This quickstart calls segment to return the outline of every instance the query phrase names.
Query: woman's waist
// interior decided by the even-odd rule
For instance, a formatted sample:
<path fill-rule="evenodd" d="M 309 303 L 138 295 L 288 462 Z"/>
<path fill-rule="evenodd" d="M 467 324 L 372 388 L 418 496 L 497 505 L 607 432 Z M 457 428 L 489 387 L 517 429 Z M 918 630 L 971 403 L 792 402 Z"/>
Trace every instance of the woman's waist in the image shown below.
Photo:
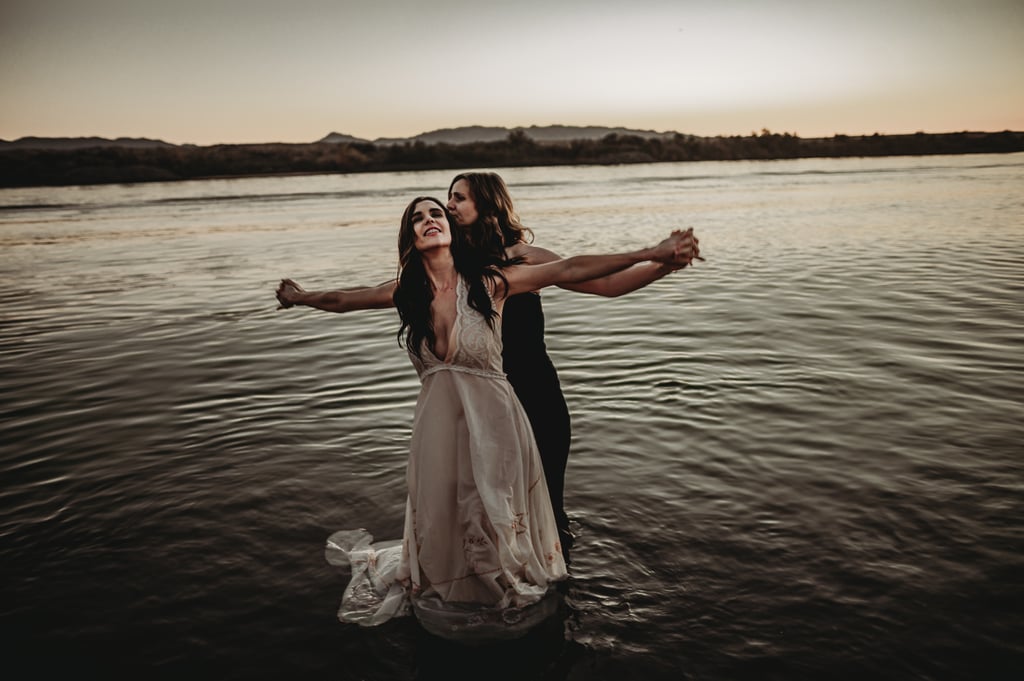
<path fill-rule="evenodd" d="M 439 363 L 426 366 L 420 374 L 421 381 L 437 373 L 447 371 L 462 374 L 497 380 L 504 382 L 508 380 L 504 371 L 486 367 L 477 367 L 459 364 L 445 363 Z"/>

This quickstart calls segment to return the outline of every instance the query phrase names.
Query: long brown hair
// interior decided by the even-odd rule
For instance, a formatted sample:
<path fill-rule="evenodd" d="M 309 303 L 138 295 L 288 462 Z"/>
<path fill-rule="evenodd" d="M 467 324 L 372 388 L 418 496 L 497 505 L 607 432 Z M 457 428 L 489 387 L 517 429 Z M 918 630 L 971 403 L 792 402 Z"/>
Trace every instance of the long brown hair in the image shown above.
<path fill-rule="evenodd" d="M 441 208 L 448 222 L 452 239 L 451 247 L 456 273 L 467 281 L 469 306 L 482 314 L 493 329 L 497 314 L 483 279 L 499 279 L 505 286 L 507 282 L 499 269 L 505 264 L 504 257 L 500 259 L 473 248 L 468 244 L 464 231 L 455 227 L 455 220 L 441 201 L 433 197 L 421 196 L 412 200 L 403 213 L 398 238 L 399 262 L 398 282 L 393 298 L 401 320 L 398 336 L 399 342 L 420 359 L 424 339 L 433 351 L 436 340 L 430 309 L 434 294 L 423 263 L 422 255 L 416 247 L 416 233 L 413 224 L 413 216 L 417 203 L 430 200 Z"/>
<path fill-rule="evenodd" d="M 504 257 L 505 249 L 521 241 L 532 242 L 534 232 L 522 225 L 515 210 L 508 188 L 503 180 L 498 174 L 491 172 L 467 172 L 456 175 L 449 186 L 449 198 L 455 183 L 464 179 L 468 185 L 478 213 L 478 220 L 472 225 L 465 226 L 470 243 L 475 248 L 496 256 Z"/>

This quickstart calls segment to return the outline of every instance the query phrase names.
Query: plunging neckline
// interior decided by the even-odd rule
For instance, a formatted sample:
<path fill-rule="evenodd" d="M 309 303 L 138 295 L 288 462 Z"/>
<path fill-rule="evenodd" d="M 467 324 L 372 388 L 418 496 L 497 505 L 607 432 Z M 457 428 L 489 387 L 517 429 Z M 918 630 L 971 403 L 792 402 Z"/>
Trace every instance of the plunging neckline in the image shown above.
<path fill-rule="evenodd" d="M 450 331 L 448 335 L 448 341 L 446 357 L 442 359 L 436 353 L 429 343 L 424 341 L 424 345 L 431 356 L 441 364 L 452 364 L 456 350 L 456 333 L 461 317 L 459 313 L 459 303 L 462 293 L 462 287 L 463 281 L 461 276 L 459 276 L 455 288 L 455 313 Z"/>

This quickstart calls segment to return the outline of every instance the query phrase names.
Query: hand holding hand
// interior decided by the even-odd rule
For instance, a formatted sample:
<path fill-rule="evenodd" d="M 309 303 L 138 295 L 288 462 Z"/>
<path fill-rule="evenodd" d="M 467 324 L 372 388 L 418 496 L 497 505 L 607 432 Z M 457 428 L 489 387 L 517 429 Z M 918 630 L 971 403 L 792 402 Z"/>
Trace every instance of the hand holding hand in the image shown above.
<path fill-rule="evenodd" d="M 280 284 L 276 292 L 276 296 L 279 303 L 279 309 L 286 309 L 291 307 L 297 303 L 300 295 L 306 292 L 296 283 L 290 279 L 283 279 Z"/>
<path fill-rule="evenodd" d="M 691 264 L 695 260 L 705 261 L 700 255 L 699 240 L 693 233 L 693 228 L 688 228 L 681 233 L 683 238 L 681 247 L 677 254 L 677 257 L 674 263 L 677 269 L 681 269 Z"/>
<path fill-rule="evenodd" d="M 660 243 L 655 249 L 655 254 L 652 259 L 663 264 L 671 266 L 676 269 L 680 269 L 692 263 L 693 259 L 704 260 L 700 256 L 699 241 L 693 234 L 692 227 L 685 230 L 674 230 L 671 235 Z"/>
<path fill-rule="evenodd" d="M 671 235 L 663 240 L 656 246 L 652 250 L 651 260 L 668 265 L 673 264 L 677 256 L 678 251 L 682 248 L 682 233 L 677 230 L 671 233 Z"/>

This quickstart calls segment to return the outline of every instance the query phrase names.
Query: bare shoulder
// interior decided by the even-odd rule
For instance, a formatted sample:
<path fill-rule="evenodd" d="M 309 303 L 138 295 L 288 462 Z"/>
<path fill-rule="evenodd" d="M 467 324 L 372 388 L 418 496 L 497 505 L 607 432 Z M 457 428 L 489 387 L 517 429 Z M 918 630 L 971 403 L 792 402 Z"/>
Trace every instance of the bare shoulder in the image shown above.
<path fill-rule="evenodd" d="M 521 257 L 525 259 L 526 264 L 534 265 L 547 263 L 562 259 L 557 253 L 544 248 L 523 242 L 518 243 L 506 249 L 509 256 L 513 258 Z"/>

